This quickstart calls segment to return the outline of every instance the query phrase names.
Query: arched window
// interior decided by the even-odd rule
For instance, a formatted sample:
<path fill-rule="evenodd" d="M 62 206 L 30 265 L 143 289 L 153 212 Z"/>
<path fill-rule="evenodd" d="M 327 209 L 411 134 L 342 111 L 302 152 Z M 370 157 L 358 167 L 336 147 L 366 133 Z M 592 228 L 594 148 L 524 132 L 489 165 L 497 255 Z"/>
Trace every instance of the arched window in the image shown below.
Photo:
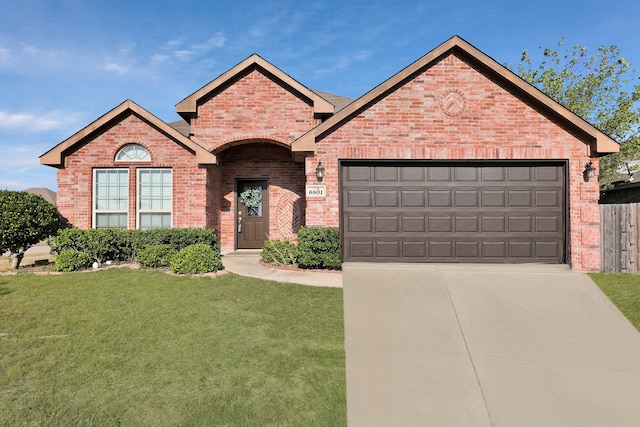
<path fill-rule="evenodd" d="M 128 144 L 123 147 L 116 155 L 116 161 L 129 162 L 141 162 L 150 161 L 150 155 L 148 151 L 142 146 L 138 144 Z"/>

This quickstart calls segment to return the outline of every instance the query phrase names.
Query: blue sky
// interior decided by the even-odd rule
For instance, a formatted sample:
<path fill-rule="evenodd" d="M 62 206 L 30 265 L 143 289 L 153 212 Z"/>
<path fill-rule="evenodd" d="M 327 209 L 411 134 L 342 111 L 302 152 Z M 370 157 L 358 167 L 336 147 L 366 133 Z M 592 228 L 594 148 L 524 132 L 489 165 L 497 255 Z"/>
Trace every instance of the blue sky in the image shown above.
<path fill-rule="evenodd" d="M 222 0 L 200 2 L 120 0 L 24 0 L 0 4 L 0 189 L 20 190 L 32 187 L 47 187 L 57 191 L 56 169 L 39 165 L 39 156 L 123 101 L 129 98 L 167 122 L 178 120 L 175 104 L 255 52 L 309 88 L 357 98 L 451 37 L 459 35 L 497 61 L 517 65 L 525 48 L 536 57 L 540 45 L 552 47 L 565 35 L 566 45 L 581 44 L 594 51 L 599 45 L 618 45 L 627 60 L 640 70 L 640 28 L 635 21 L 640 14 L 640 3 L 635 0 L 590 1 L 462 1 L 365 0 L 300 1 Z"/>

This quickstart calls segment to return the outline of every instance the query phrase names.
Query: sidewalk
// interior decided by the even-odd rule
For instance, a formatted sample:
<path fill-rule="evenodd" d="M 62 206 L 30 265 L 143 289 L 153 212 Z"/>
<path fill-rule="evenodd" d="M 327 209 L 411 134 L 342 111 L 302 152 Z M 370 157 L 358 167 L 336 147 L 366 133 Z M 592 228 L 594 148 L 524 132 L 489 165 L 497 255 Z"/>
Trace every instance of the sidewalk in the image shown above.
<path fill-rule="evenodd" d="M 328 287 L 342 287 L 342 273 L 339 271 L 305 271 L 280 268 L 267 267 L 259 262 L 260 255 L 256 252 L 235 252 L 222 255 L 222 259 L 225 270 L 239 275 L 287 283 L 293 283 L 311 286 Z"/>

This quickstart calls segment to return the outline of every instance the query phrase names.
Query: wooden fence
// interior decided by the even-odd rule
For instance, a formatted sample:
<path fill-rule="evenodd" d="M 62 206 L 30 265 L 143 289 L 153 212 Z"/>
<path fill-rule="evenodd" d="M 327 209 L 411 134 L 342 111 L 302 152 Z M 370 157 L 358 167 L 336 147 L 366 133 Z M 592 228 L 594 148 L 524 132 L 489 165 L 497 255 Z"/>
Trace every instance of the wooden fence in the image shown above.
<path fill-rule="evenodd" d="M 600 223 L 601 237 L 601 264 L 603 272 L 623 272 L 636 273 L 640 272 L 640 255 L 639 251 L 640 225 L 640 203 L 622 203 L 618 204 L 600 204 L 601 219 Z"/>

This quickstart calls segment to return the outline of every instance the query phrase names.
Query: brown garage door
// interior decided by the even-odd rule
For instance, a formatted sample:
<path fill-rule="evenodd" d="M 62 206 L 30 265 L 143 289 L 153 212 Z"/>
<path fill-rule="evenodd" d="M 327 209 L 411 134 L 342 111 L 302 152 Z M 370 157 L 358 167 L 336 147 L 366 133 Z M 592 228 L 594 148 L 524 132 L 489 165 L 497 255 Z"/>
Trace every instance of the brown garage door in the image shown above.
<path fill-rule="evenodd" d="M 524 263 L 529 262 L 564 263 L 565 239 L 565 193 L 564 165 L 560 163 L 409 163 L 401 164 L 388 162 L 362 163 L 343 162 L 341 169 L 341 207 L 343 242 L 343 261 L 348 262 L 467 262 Z"/>

